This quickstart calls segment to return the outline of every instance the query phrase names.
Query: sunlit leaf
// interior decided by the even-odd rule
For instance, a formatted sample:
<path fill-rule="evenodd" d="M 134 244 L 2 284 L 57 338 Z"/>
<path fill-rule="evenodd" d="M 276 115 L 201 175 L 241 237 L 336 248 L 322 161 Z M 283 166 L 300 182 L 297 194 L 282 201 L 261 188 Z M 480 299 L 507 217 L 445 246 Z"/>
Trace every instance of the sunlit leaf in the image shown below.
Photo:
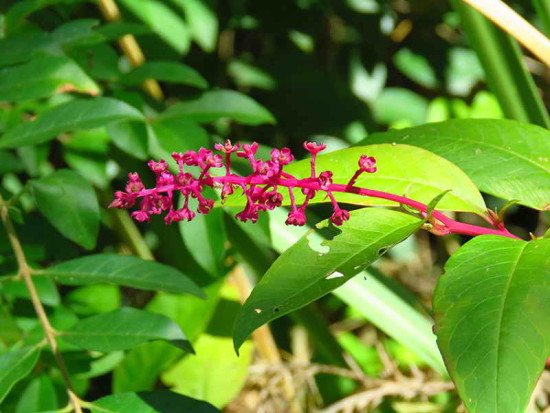
<path fill-rule="evenodd" d="M 239 357 L 236 355 L 231 344 L 231 338 L 225 337 L 218 337 L 207 334 L 202 334 L 195 345 L 197 355 L 185 357 L 162 375 L 163 382 L 177 392 L 206 401 L 220 408 L 226 405 L 238 394 L 245 382 L 252 356 L 253 347 L 251 342 L 246 342 L 241 349 Z"/>
<path fill-rule="evenodd" d="M 354 186 L 401 195 L 426 204 L 444 191 L 451 190 L 438 204 L 438 209 L 465 211 L 483 214 L 485 210 L 484 201 L 479 191 L 467 175 L 455 165 L 443 158 L 420 148 L 407 145 L 385 144 L 353 147 L 318 156 L 316 164 L 318 173 L 329 170 L 333 172 L 333 183 L 346 185 L 357 170 L 359 157 L 364 154 L 376 158 L 378 170 L 374 174 L 363 173 Z M 345 193 L 333 193 L 338 201 L 360 205 L 373 205 L 396 206 L 395 202 L 382 199 Z M 306 178 L 310 176 L 310 159 L 306 159 L 286 165 L 285 171 L 299 178 Z M 231 206 L 240 205 L 244 206 L 246 199 L 237 191 L 236 195 L 229 197 L 224 205 Z M 324 192 L 320 191 L 310 202 L 330 202 Z M 302 202 L 305 198 L 301 191 L 294 191 L 297 202 Z M 285 199 L 285 204 L 288 204 L 288 192 L 281 190 Z"/>
<path fill-rule="evenodd" d="M 396 142 L 419 146 L 450 160 L 463 170 L 476 184 L 482 191 L 506 199 L 519 199 L 521 204 L 538 209 L 550 208 L 550 135 L 550 131 L 540 127 L 510 120 L 461 119 L 425 125 L 414 128 L 371 135 L 363 143 L 370 143 Z M 440 169 L 438 173 L 444 172 Z"/>

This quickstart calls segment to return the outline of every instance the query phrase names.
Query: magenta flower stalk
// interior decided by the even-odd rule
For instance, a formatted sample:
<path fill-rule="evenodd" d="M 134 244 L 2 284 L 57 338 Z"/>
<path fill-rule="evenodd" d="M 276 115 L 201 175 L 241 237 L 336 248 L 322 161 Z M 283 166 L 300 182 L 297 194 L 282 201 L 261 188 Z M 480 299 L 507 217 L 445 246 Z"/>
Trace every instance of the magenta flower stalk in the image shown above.
<path fill-rule="evenodd" d="M 291 208 L 286 221 L 287 225 L 303 226 L 307 220 L 305 211 L 310 201 L 319 191 L 324 192 L 331 202 L 333 210 L 330 220 L 335 225 L 341 225 L 350 218 L 350 213 L 339 205 L 335 198 L 334 193 L 342 192 L 389 200 L 414 208 L 425 217 L 429 206 L 409 198 L 385 192 L 355 186 L 357 179 L 364 173 L 377 173 L 376 159 L 363 154 L 358 161 L 358 169 L 346 184 L 334 183 L 332 171 L 324 171 L 318 174 L 316 168 L 316 156 L 327 146 L 306 141 L 303 146 L 311 155 L 311 177 L 300 179 L 284 171 L 284 167 L 293 161 L 294 157 L 289 148 L 273 149 L 269 160 L 258 159 L 256 155 L 258 144 L 233 145 L 228 139 L 224 145 L 216 143 L 215 148 L 225 156 L 201 147 L 198 152 L 173 153 L 172 157 L 180 170 L 176 173 L 169 172 L 169 165 L 163 160 L 158 162 L 149 161 L 148 166 L 156 176 L 156 187 L 146 189 L 137 173 L 131 173 L 124 191 L 116 191 L 114 201 L 108 206 L 124 209 L 132 208 L 137 205 L 139 209 L 130 214 L 138 222 L 149 222 L 152 215 L 164 214 L 165 224 L 194 219 L 196 213 L 206 214 L 214 207 L 214 200 L 206 198 L 202 194 L 205 187 L 220 188 L 222 201 L 235 192 L 236 188 L 241 188 L 247 201 L 244 209 L 235 215 L 237 220 L 257 222 L 260 212 L 281 207 L 283 200 L 282 190 L 288 190 Z M 493 219 L 495 228 L 488 228 L 457 222 L 439 211 L 433 210 L 428 218 L 429 224 L 425 228 L 436 235 L 461 234 L 472 236 L 490 234 L 520 239 L 512 234 L 499 222 Z M 247 159 L 251 166 L 253 172 L 246 177 L 231 173 L 231 158 L 234 153 L 239 157 Z M 183 206 L 175 210 L 175 195 L 179 194 L 184 197 Z M 224 176 L 211 176 L 211 168 L 222 168 L 226 171 Z M 300 190 L 305 196 L 303 203 L 298 206 L 294 190 Z M 189 208 L 189 198 L 197 199 L 198 205 L 195 212 Z M 197 177 L 186 171 L 186 167 L 198 167 L 200 171 Z"/>

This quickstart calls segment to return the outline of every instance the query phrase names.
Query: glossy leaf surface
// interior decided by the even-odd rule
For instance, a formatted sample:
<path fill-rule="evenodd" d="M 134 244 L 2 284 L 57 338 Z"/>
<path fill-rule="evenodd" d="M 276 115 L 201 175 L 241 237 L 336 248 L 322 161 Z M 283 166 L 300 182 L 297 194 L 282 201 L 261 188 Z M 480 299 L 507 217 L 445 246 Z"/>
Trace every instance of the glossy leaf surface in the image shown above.
<path fill-rule="evenodd" d="M 449 371 L 468 410 L 472 413 L 513 413 L 525 411 L 532 391 L 550 353 L 550 256 L 550 240 L 546 239 L 528 242 L 495 236 L 479 236 L 464 245 L 450 258 L 445 267 L 445 273 L 440 279 L 434 295 L 434 308 L 438 341 Z"/>
<path fill-rule="evenodd" d="M 303 306 L 319 298 L 343 284 L 373 262 L 390 247 L 400 242 L 418 229 L 420 221 L 415 217 L 391 210 L 366 208 L 351 212 L 351 218 L 341 228 L 324 221 L 317 225 L 316 229 L 307 233 L 296 243 L 282 254 L 273 264 L 257 285 L 243 307 L 235 323 L 234 334 L 235 347 L 239 348 L 248 335 L 258 327 L 268 322 Z M 328 240 L 319 243 L 315 235 L 316 231 L 322 233 Z"/>
<path fill-rule="evenodd" d="M 354 147 L 329 153 L 317 158 L 317 173 L 328 170 L 333 172 L 333 182 L 337 184 L 347 184 L 358 168 L 358 161 L 361 155 L 365 154 L 376 158 L 378 170 L 374 174 L 363 173 L 356 182 L 355 186 L 401 195 L 426 204 L 446 190 L 451 190 L 438 204 L 438 209 L 475 212 L 481 215 L 485 209 L 483 198 L 474 184 L 458 167 L 439 156 L 422 149 L 407 145 L 398 145 L 384 144 Z M 359 205 L 397 206 L 394 201 L 345 193 L 333 193 L 338 201 Z M 306 159 L 285 166 L 285 171 L 301 179 L 310 177 L 310 160 Z M 228 206 L 245 205 L 246 199 L 236 190 L 236 195 L 230 196 L 224 204 Z M 310 202 L 330 202 L 324 192 L 319 192 Z M 303 202 L 305 196 L 297 189 L 294 194 L 298 203 Z M 288 192 L 284 189 L 285 204 L 289 203 Z"/>
<path fill-rule="evenodd" d="M 466 172 L 482 191 L 508 200 L 519 199 L 521 204 L 538 209 L 550 208 L 550 135 L 550 131 L 537 126 L 509 120 L 467 119 L 430 124 L 418 127 L 375 134 L 367 138 L 364 142 L 369 144 L 386 143 L 404 143 L 421 147 L 433 152 L 449 160 Z"/>

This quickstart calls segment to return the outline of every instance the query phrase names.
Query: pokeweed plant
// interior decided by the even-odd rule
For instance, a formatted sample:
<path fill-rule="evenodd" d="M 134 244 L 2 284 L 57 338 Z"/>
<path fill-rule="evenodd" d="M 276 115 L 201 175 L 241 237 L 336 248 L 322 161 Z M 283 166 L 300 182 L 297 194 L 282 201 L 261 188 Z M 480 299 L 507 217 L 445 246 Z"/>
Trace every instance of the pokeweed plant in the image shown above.
<path fill-rule="evenodd" d="M 234 343 L 237 351 L 249 334 L 263 324 L 299 308 L 337 288 L 372 263 L 390 248 L 422 228 L 440 236 L 459 234 L 474 237 L 453 254 L 445 266 L 445 273 L 439 280 L 433 299 L 434 332 L 448 371 L 470 412 L 523 412 L 550 352 L 550 308 L 546 303 L 550 296 L 550 239 L 533 237 L 528 242 L 511 233 L 504 224 L 503 215 L 490 210 L 476 211 L 490 227 L 458 222 L 437 208 L 453 188 L 442 191 L 427 202 L 393 193 L 360 186 L 376 176 L 380 163 L 370 154 L 378 145 L 356 147 L 319 157 L 326 145 L 306 141 L 302 147 L 312 155 L 309 161 L 300 161 L 294 170 L 310 172 L 299 177 L 291 172 L 294 156 L 289 148 L 273 149 L 268 160 L 257 158 L 258 143 L 234 145 L 228 140 L 223 144 L 215 144 L 216 153 L 205 148 L 171 155 L 178 168 L 172 171 L 166 161 L 151 161 L 147 164 L 156 176 L 156 186 L 147 189 L 137 173 L 130 173 L 125 191 L 118 191 L 110 206 L 123 209 L 137 207 L 131 216 L 139 222 L 150 221 L 153 215 L 164 214 L 165 224 L 194 220 L 196 213 L 189 207 L 191 198 L 197 199 L 196 214 L 208 214 L 215 205 L 215 200 L 203 196 L 206 187 L 218 189 L 222 205 L 244 203 L 244 209 L 234 216 L 239 221 L 257 223 L 262 212 L 290 205 L 285 225 L 304 226 L 307 220 L 306 209 L 310 203 L 328 201 L 332 206 L 332 215 L 302 237 L 279 257 L 256 286 L 243 307 L 234 327 Z M 550 154 L 550 140 L 547 132 L 537 127 L 529 131 L 531 140 L 530 156 L 531 167 L 545 171 L 540 178 L 528 170 L 516 170 L 513 162 L 503 165 L 509 172 L 494 177 L 489 191 L 498 194 L 516 189 L 520 197 L 534 183 L 545 185 L 534 198 L 545 201 L 538 206 L 545 211 L 550 209 L 548 157 L 540 156 L 533 160 L 534 146 Z M 397 136 L 419 142 L 432 142 L 436 149 L 448 125 L 443 124 L 375 135 L 374 141 L 395 140 L 384 148 L 390 152 L 397 147 Z M 336 197 L 343 194 L 350 196 L 344 202 L 361 204 L 358 198 L 387 201 L 404 208 L 406 213 L 381 208 L 344 209 Z M 231 171 L 233 155 L 248 160 L 251 172 L 241 177 Z M 503 155 L 521 158 L 522 149 L 500 146 L 497 151 L 485 156 L 485 160 L 494 160 Z M 335 181 L 335 171 L 318 167 L 322 165 L 354 171 L 346 181 Z M 475 153 L 482 154 L 481 146 L 495 146 L 488 140 L 479 140 Z M 350 168 L 348 152 L 361 154 Z M 490 121 L 464 122 L 465 127 L 478 126 Z M 432 140 L 424 139 L 428 128 L 436 129 Z M 312 238 L 319 234 L 326 239 L 316 246 Z M 508 127 L 533 128 L 512 122 Z M 454 176 L 458 185 L 463 177 L 458 174 Z M 532 204 L 531 196 L 521 203 Z M 466 170 L 470 168 L 467 160 L 463 160 Z M 425 198 L 426 192 L 416 197 Z M 445 165 L 452 170 L 453 164 Z"/>

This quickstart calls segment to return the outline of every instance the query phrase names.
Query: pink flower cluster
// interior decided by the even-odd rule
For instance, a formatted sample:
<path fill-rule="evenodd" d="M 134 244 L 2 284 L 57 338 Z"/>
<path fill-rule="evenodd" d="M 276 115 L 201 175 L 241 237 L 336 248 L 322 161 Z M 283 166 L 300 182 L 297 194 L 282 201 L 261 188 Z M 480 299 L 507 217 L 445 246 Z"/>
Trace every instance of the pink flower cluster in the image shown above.
<path fill-rule="evenodd" d="M 340 207 L 334 197 L 332 189 L 343 185 L 333 185 L 332 171 L 324 171 L 317 175 L 316 166 L 316 155 L 327 147 L 313 142 L 305 142 L 303 146 L 311 155 L 311 177 L 299 179 L 285 172 L 283 168 L 295 159 L 289 148 L 273 149 L 269 160 L 256 159 L 258 143 L 235 145 L 228 140 L 223 144 L 216 144 L 215 149 L 222 153 L 220 155 L 201 147 L 198 152 L 172 153 L 172 157 L 180 170 L 176 173 L 170 173 L 168 164 L 163 160 L 158 162 L 149 161 L 148 166 L 156 174 L 156 184 L 154 188 L 146 189 L 137 173 L 130 173 L 125 191 L 116 191 L 114 201 L 108 206 L 124 209 L 133 207 L 139 202 L 139 209 L 130 215 L 139 222 L 150 222 L 151 216 L 165 213 L 164 220 L 168 224 L 185 220 L 190 221 L 195 217 L 195 212 L 190 209 L 189 204 L 190 197 L 198 200 L 196 212 L 205 215 L 214 207 L 214 201 L 203 196 L 204 187 L 220 188 L 222 200 L 234 193 L 236 188 L 240 187 L 247 201 L 244 210 L 236 214 L 236 218 L 244 222 L 257 222 L 260 212 L 271 210 L 282 205 L 283 199 L 281 188 L 287 188 L 291 205 L 286 224 L 300 226 L 306 223 L 305 211 L 311 199 L 320 191 L 324 191 L 332 203 L 333 213 L 330 219 L 335 225 L 341 225 L 350 218 L 349 212 Z M 358 161 L 358 169 L 347 184 L 350 188 L 362 173 L 376 173 L 376 160 L 363 154 Z M 231 157 L 233 153 L 249 162 L 253 173 L 244 177 L 231 173 Z M 297 188 L 305 195 L 305 199 L 301 205 L 297 205 L 294 192 Z M 174 195 L 179 193 L 184 197 L 183 206 L 176 210 Z M 211 168 L 225 168 L 225 176 L 211 176 Z M 196 177 L 186 170 L 186 167 L 197 167 L 200 172 Z"/>

